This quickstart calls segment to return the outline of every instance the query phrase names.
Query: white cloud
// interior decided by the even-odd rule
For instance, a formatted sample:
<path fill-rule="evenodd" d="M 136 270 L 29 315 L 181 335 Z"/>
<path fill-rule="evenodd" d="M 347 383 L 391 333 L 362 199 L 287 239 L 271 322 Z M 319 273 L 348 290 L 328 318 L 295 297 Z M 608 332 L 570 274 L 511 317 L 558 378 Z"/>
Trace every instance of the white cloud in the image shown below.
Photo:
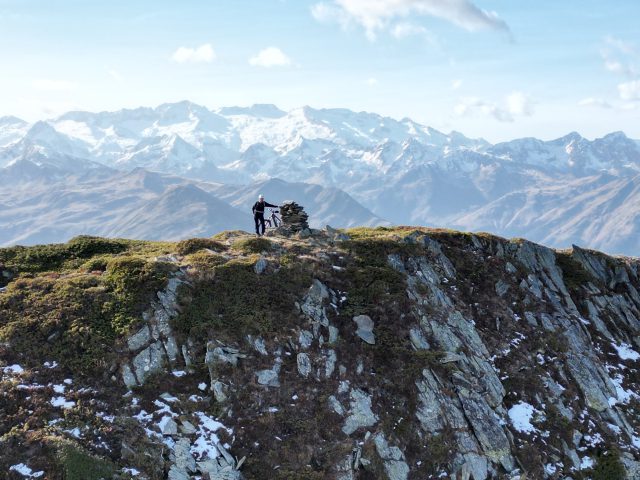
<path fill-rule="evenodd" d="M 109 69 L 108 72 L 107 72 L 112 79 L 119 83 L 123 83 L 124 79 L 124 78 L 121 73 L 114 69 Z"/>
<path fill-rule="evenodd" d="M 276 47 L 269 47 L 262 50 L 256 55 L 249 59 L 249 63 L 254 66 L 268 67 L 283 66 L 287 66 L 291 64 L 291 60 L 283 51 Z"/>
<path fill-rule="evenodd" d="M 494 13 L 481 9 L 469 0 L 332 0 L 331 3 L 324 2 L 313 4 L 311 11 L 313 16 L 320 21 L 334 21 L 339 23 L 344 27 L 351 23 L 355 23 L 363 27 L 369 39 L 374 40 L 380 31 L 390 31 L 392 35 L 396 26 L 392 24 L 395 19 L 418 15 L 435 17 L 440 18 L 469 31 L 488 30 L 494 30 L 509 32 L 509 26 Z"/>
<path fill-rule="evenodd" d="M 588 97 L 588 98 L 583 99 L 578 102 L 578 106 L 589 107 L 598 107 L 607 109 L 612 108 L 611 104 L 605 100 L 601 98 Z"/>
<path fill-rule="evenodd" d="M 604 40 L 604 45 L 600 51 L 604 64 L 605 69 L 613 73 L 623 75 L 630 78 L 637 77 L 639 73 L 638 66 L 640 59 L 640 51 L 631 43 L 608 35 Z"/>
<path fill-rule="evenodd" d="M 312 5 L 311 12 L 313 17 L 320 22 L 328 22 L 326 23 L 334 22 L 339 23 L 343 28 L 347 28 L 351 22 L 350 18 L 344 10 L 338 6 L 333 4 L 321 3 L 323 2 Z"/>
<path fill-rule="evenodd" d="M 37 79 L 32 81 L 32 87 L 37 90 L 46 91 L 67 91 L 74 90 L 77 86 L 77 84 L 66 80 L 44 79 Z"/>
<path fill-rule="evenodd" d="M 452 90 L 456 90 L 460 88 L 462 86 L 463 82 L 463 80 L 461 79 L 456 79 L 451 82 L 451 88 Z"/>
<path fill-rule="evenodd" d="M 533 113 L 533 104 L 531 98 L 527 95 L 521 92 L 513 92 L 506 97 L 506 104 L 508 112 L 513 115 L 520 116 L 531 116 Z"/>
<path fill-rule="evenodd" d="M 638 50 L 634 44 L 630 42 L 626 41 L 610 35 L 609 35 L 604 38 L 605 43 L 615 49 L 630 55 L 638 55 Z"/>
<path fill-rule="evenodd" d="M 487 116 L 491 116 L 501 122 L 514 122 L 517 117 L 532 116 L 534 111 L 533 102 L 529 96 L 521 92 L 513 92 L 505 97 L 502 104 L 485 100 L 477 97 L 462 97 L 454 108 L 454 113 L 459 116 L 464 116 L 473 115 L 478 113 Z"/>
<path fill-rule="evenodd" d="M 371 77 L 367 79 L 367 85 L 370 85 L 368 86 L 373 87 L 379 84 L 378 80 L 376 79 L 377 78 Z"/>
<path fill-rule="evenodd" d="M 407 37 L 417 35 L 423 35 L 427 34 L 427 29 L 422 26 L 410 23 L 402 22 L 396 24 L 392 27 L 390 31 L 391 35 L 398 39 L 406 38 Z"/>
<path fill-rule="evenodd" d="M 618 89 L 619 95 L 622 100 L 629 101 L 640 101 L 640 80 L 633 80 L 631 81 L 622 83 L 618 85 Z"/>
<path fill-rule="evenodd" d="M 180 47 L 175 51 L 171 57 L 172 60 L 178 63 L 209 63 L 215 60 L 217 56 L 211 44 L 207 43 L 195 48 Z"/>

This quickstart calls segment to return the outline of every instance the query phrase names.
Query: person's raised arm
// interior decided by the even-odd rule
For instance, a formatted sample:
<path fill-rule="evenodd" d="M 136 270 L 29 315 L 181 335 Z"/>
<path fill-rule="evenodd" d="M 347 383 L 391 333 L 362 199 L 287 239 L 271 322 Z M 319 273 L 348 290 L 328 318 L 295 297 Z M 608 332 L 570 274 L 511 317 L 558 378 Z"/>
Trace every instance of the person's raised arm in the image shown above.
<path fill-rule="evenodd" d="M 277 205 L 275 205 L 265 202 L 265 206 L 271 208 L 279 208 L 279 206 Z"/>

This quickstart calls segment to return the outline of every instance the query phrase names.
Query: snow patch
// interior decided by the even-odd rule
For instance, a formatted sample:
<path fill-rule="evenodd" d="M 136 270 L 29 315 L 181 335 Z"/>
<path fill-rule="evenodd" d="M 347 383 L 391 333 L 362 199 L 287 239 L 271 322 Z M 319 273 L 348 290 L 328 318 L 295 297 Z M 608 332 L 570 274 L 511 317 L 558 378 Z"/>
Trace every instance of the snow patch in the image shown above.
<path fill-rule="evenodd" d="M 611 344 L 616 351 L 619 357 L 623 360 L 630 360 L 635 361 L 640 359 L 640 354 L 631 348 L 630 344 L 622 343 L 618 345 L 612 342 Z"/>
<path fill-rule="evenodd" d="M 76 438 L 81 438 L 81 432 L 79 428 L 77 427 L 76 427 L 72 429 L 64 430 L 64 432 L 65 432 L 72 436 Z"/>
<path fill-rule="evenodd" d="M 533 406 L 525 402 L 520 402 L 509 409 L 508 414 L 512 425 L 518 432 L 525 433 L 531 433 L 536 431 L 535 427 L 531 423 L 531 419 L 535 411 Z"/>
<path fill-rule="evenodd" d="M 198 436 L 191 448 L 191 453 L 195 455 L 198 459 L 210 458 L 211 459 L 217 458 L 220 454 L 218 447 L 221 439 L 214 433 L 221 429 L 225 429 L 229 434 L 233 433 L 231 429 L 227 429 L 224 425 L 208 416 L 203 412 L 194 412 L 199 419 L 198 432 Z"/>
<path fill-rule="evenodd" d="M 53 397 L 50 401 L 51 405 L 55 407 L 59 407 L 65 409 L 70 409 L 74 407 L 75 406 L 75 402 L 71 401 L 67 401 L 64 396 L 60 396 L 56 397 Z"/>
<path fill-rule="evenodd" d="M 28 478 L 38 478 L 44 476 L 44 471 L 33 472 L 31 468 L 29 468 L 26 464 L 21 463 L 11 466 L 8 471 L 14 471 Z"/>
<path fill-rule="evenodd" d="M 8 374 L 18 375 L 24 373 L 24 369 L 19 365 L 18 364 L 14 364 L 6 367 L 3 367 L 3 373 Z"/>

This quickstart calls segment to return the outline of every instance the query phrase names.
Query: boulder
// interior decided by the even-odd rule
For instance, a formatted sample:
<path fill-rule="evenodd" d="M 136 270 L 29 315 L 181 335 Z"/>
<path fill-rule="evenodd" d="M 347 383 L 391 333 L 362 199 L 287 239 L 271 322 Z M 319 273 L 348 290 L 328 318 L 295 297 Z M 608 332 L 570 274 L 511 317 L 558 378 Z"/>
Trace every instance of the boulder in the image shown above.
<path fill-rule="evenodd" d="M 374 324 L 373 320 L 369 316 L 365 315 L 360 315 L 353 318 L 353 321 L 356 322 L 357 328 L 356 333 L 361 339 L 367 343 L 371 344 L 375 344 L 375 336 L 373 332 Z"/>

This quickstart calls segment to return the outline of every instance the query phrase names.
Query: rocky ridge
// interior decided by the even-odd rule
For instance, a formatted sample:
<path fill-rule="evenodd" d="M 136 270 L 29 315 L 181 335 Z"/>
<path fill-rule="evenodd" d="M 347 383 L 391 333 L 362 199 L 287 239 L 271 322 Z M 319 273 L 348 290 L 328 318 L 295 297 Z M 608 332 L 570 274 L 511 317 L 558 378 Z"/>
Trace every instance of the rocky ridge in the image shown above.
<path fill-rule="evenodd" d="M 249 479 L 254 478 L 365 478 L 560 479 L 638 478 L 640 467 L 639 365 L 640 359 L 640 263 L 637 259 L 608 256 L 578 247 L 560 252 L 523 240 L 506 240 L 495 236 L 405 227 L 313 232 L 312 236 L 253 238 L 239 232 L 162 246 L 160 254 L 148 258 L 149 265 L 163 264 L 164 282 L 92 371 L 80 371 L 62 357 L 54 358 L 56 344 L 75 332 L 70 328 L 26 354 L 26 334 L 16 329 L 21 296 L 45 287 L 54 291 L 65 282 L 93 282 L 81 292 L 84 299 L 110 286 L 101 279 L 113 276 L 111 263 L 102 266 L 96 258 L 58 274 L 31 271 L 4 251 L 2 260 L 12 279 L 0 296 L 0 369 L 2 373 L 0 466 L 12 478 L 25 478 L 18 465 L 51 478 L 67 478 L 78 456 L 97 473 L 89 478 Z M 90 345 L 91 331 L 82 340 Z"/>

